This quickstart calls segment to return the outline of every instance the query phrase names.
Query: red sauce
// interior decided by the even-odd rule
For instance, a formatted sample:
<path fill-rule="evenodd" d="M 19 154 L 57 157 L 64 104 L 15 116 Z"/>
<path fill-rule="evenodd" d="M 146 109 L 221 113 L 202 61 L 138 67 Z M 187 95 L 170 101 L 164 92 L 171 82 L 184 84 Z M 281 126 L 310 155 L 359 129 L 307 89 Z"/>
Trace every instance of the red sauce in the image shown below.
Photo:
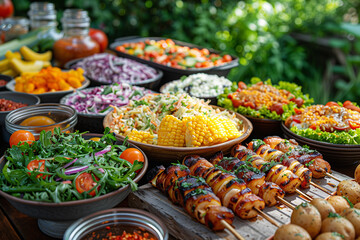
<path fill-rule="evenodd" d="M 138 228 L 129 226 L 125 227 L 125 226 L 121 227 L 117 226 L 105 226 L 104 228 L 97 230 L 86 235 L 82 240 L 136 240 L 158 240 L 158 238 L 154 236 L 154 235 L 143 228 L 141 227 Z"/>
<path fill-rule="evenodd" d="M 68 61 L 93 55 L 100 52 L 100 48 L 98 44 L 89 37 L 71 37 L 65 38 L 59 40 L 55 42 L 53 50 L 56 63 L 58 66 L 63 67 Z"/>
<path fill-rule="evenodd" d="M 0 79 L 0 86 L 3 86 L 7 84 L 7 81 Z"/>
<path fill-rule="evenodd" d="M 17 109 L 22 107 L 29 106 L 26 104 L 20 103 L 5 99 L 0 99 L 0 111 L 9 111 Z"/>

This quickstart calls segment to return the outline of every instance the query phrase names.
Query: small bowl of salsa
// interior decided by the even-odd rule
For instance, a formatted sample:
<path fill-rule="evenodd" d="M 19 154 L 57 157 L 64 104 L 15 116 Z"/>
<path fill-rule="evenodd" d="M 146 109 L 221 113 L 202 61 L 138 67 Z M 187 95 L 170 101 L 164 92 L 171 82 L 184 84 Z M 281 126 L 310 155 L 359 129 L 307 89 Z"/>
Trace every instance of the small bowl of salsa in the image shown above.
<path fill-rule="evenodd" d="M 40 101 L 39 97 L 25 93 L 7 92 L 1 92 L 0 95 L 0 132 L 4 141 L 9 138 L 5 136 L 9 134 L 5 131 L 5 119 L 8 114 L 15 110 L 20 108 L 39 104 L 41 102 Z"/>
<path fill-rule="evenodd" d="M 32 132 L 36 140 L 38 139 L 41 131 L 44 130 L 48 131 L 58 127 L 64 132 L 72 132 L 74 129 L 74 127 L 77 123 L 77 114 L 75 109 L 69 106 L 61 104 L 53 103 L 47 104 L 39 104 L 35 106 L 30 106 L 17 109 L 13 111 L 6 116 L 5 123 L 6 130 L 9 136 L 16 131 L 21 130 L 26 130 Z"/>
<path fill-rule="evenodd" d="M 63 240 L 94 240 L 127 239 L 150 240 L 168 240 L 168 231 L 160 219 L 150 213 L 143 210 L 130 208 L 115 208 L 101 211 L 80 219 L 72 224 L 66 231 Z"/>
<path fill-rule="evenodd" d="M 13 80 L 13 77 L 12 77 L 8 75 L 0 74 L 0 91 L 5 91 L 6 89 L 6 84 L 12 80 Z"/>

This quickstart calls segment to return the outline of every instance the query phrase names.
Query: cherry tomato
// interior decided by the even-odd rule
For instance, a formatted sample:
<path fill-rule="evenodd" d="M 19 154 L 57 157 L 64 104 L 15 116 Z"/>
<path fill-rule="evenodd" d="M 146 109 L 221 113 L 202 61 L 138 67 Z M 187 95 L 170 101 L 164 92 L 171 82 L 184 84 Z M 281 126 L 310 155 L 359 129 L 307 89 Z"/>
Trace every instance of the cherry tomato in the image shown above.
<path fill-rule="evenodd" d="M 32 144 L 33 141 L 35 141 L 35 137 L 34 136 L 31 132 L 24 130 L 19 130 L 15 132 L 14 132 L 10 137 L 9 143 L 11 148 L 14 145 L 18 145 L 19 142 L 23 142 L 20 144 L 23 145 L 25 141 L 26 142 L 29 144 Z"/>
<path fill-rule="evenodd" d="M 241 91 L 242 90 L 247 88 L 247 86 L 244 82 L 240 81 L 238 83 L 238 87 Z"/>
<path fill-rule="evenodd" d="M 299 108 L 303 105 L 304 101 L 303 99 L 299 97 L 300 98 L 295 98 L 297 99 L 293 98 L 289 100 L 293 102 L 298 106 L 296 107 L 300 107 Z"/>
<path fill-rule="evenodd" d="M 103 31 L 96 29 L 90 28 L 89 32 L 89 36 L 96 42 L 98 43 L 100 48 L 100 52 L 104 52 L 106 49 L 108 45 L 108 40 L 107 36 Z"/>
<path fill-rule="evenodd" d="M 303 110 L 296 108 L 294 108 L 295 113 L 297 114 L 301 114 L 303 111 Z"/>
<path fill-rule="evenodd" d="M 328 107 L 335 106 L 339 106 L 339 104 L 335 102 L 331 101 L 329 102 L 324 106 L 330 106 Z"/>
<path fill-rule="evenodd" d="M 203 55 L 209 55 L 210 53 L 208 49 L 205 48 L 200 50 Z"/>
<path fill-rule="evenodd" d="M 351 129 L 356 129 L 360 127 L 360 123 L 350 120 L 349 121 L 349 125 Z"/>
<path fill-rule="evenodd" d="M 117 46 L 116 49 L 117 50 L 121 52 L 125 52 L 126 50 L 124 46 Z"/>
<path fill-rule="evenodd" d="M 42 172 L 46 171 L 45 170 L 45 160 L 32 160 L 32 162 L 31 160 L 27 166 L 27 169 L 30 171 L 34 171 L 34 170 Z M 35 177 L 38 178 L 42 177 L 44 180 L 46 177 L 46 175 L 43 176 L 43 174 L 39 174 Z M 30 174 L 32 173 L 28 172 L 29 175 L 32 175 Z M 40 169 L 39 167 L 40 165 Z"/>
<path fill-rule="evenodd" d="M 274 111 L 279 115 L 283 114 L 284 110 L 283 109 L 283 104 L 281 103 L 276 103 L 272 105 L 269 109 L 270 111 Z"/>
<path fill-rule="evenodd" d="M 311 126 L 308 127 L 314 130 L 318 129 L 317 128 L 313 123 Z"/>
<path fill-rule="evenodd" d="M 134 164 L 135 160 L 138 160 L 140 162 L 144 162 L 144 157 L 142 153 L 138 149 L 134 148 L 129 148 L 122 152 L 121 156 L 119 157 L 131 163 L 132 164 Z"/>
<path fill-rule="evenodd" d="M 232 57 L 229 55 L 227 54 L 223 56 L 223 60 L 224 62 L 228 62 L 232 61 Z"/>
<path fill-rule="evenodd" d="M 202 67 L 202 63 L 200 62 L 198 62 L 195 64 L 195 68 L 201 68 Z"/>
<path fill-rule="evenodd" d="M 343 107 L 344 107 L 351 110 L 355 111 L 360 112 L 360 108 L 355 106 L 351 101 L 346 101 L 343 103 Z"/>
<path fill-rule="evenodd" d="M 7 18 L 11 16 L 12 16 L 13 12 L 14 12 L 14 8 L 11 0 L 4 0 L 0 1 L 0 18 Z"/>
<path fill-rule="evenodd" d="M 92 175 L 90 173 L 86 173 L 86 172 L 81 174 L 76 178 L 75 182 L 76 188 L 77 190 L 80 194 L 93 188 L 97 184 L 93 179 Z M 89 193 L 90 196 L 94 196 L 96 195 L 96 191 L 94 190 Z M 100 180 L 95 176 L 94 176 L 96 180 Z"/>
<path fill-rule="evenodd" d="M 242 105 L 245 107 L 249 107 L 253 109 L 255 109 L 255 104 L 252 102 L 246 102 Z"/>

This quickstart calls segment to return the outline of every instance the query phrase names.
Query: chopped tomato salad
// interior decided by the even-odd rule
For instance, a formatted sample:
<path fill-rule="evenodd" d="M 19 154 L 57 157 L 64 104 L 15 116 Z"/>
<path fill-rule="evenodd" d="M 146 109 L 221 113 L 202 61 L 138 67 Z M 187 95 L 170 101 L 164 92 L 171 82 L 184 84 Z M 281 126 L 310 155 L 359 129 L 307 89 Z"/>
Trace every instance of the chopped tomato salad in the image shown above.
<path fill-rule="evenodd" d="M 219 66 L 227 63 L 232 61 L 234 59 L 229 55 L 224 55 L 222 56 L 218 54 L 212 53 L 206 48 L 201 49 L 184 46 L 177 45 L 174 41 L 170 39 L 156 41 L 147 39 L 145 42 L 125 43 L 122 45 L 116 47 L 116 50 L 122 52 L 139 57 L 146 60 L 151 61 L 171 67 L 176 68 L 182 69 L 197 68 L 209 68 L 215 66 Z"/>

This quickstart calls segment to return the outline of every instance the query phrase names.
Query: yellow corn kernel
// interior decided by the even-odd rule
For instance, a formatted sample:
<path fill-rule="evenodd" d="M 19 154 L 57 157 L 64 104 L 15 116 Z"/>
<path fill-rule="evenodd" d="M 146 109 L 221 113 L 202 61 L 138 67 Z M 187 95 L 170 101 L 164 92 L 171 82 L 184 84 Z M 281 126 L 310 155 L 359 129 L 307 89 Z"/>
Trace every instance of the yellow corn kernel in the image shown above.
<path fill-rule="evenodd" d="M 162 120 L 159 127 L 158 132 L 158 145 L 165 146 L 183 147 L 185 144 L 185 126 L 184 122 L 171 115 L 166 115 Z"/>
<path fill-rule="evenodd" d="M 227 141 L 228 139 L 226 133 L 225 126 L 224 128 L 223 119 L 225 118 L 218 117 L 214 117 L 209 119 L 208 119 L 207 123 L 208 129 L 203 145 L 207 146 L 216 144 Z"/>
<path fill-rule="evenodd" d="M 138 131 L 135 129 L 133 129 L 128 136 L 130 140 L 141 142 L 149 144 L 153 144 L 154 136 L 154 135 L 149 132 L 142 131 Z"/>
<path fill-rule="evenodd" d="M 234 122 L 227 118 L 223 118 L 222 123 L 223 121 L 223 127 L 224 127 L 227 139 L 226 141 L 234 139 L 240 137 L 241 135 L 240 131 L 237 128 Z"/>
<path fill-rule="evenodd" d="M 201 146 L 208 131 L 207 124 L 207 117 L 200 115 L 196 116 L 195 116 L 184 118 L 183 121 L 185 121 L 186 130 L 185 133 L 185 142 L 187 147 L 197 147 Z"/>

